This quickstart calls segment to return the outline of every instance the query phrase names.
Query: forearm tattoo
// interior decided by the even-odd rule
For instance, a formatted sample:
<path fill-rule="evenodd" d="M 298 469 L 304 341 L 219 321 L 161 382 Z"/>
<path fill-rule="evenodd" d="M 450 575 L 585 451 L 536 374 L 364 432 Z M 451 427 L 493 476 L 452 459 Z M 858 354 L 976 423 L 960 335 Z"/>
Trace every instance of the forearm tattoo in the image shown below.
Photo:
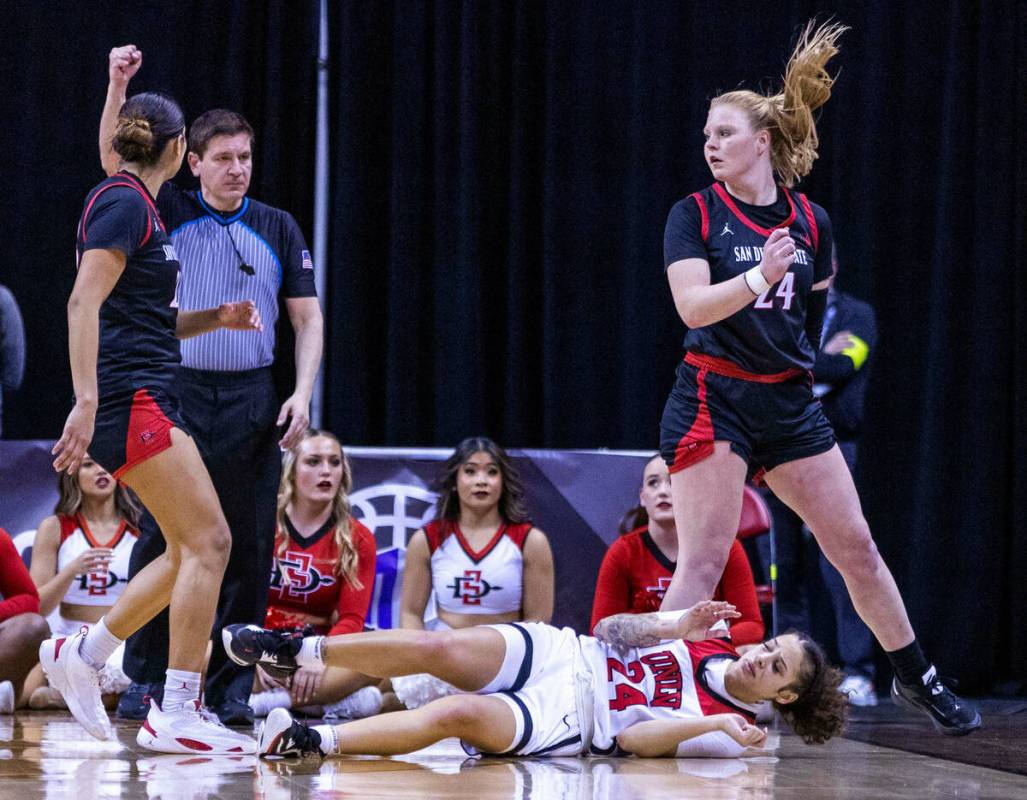
<path fill-rule="evenodd" d="M 666 624 L 658 613 L 635 614 L 623 613 L 604 618 L 597 624 L 594 633 L 597 638 L 612 645 L 619 650 L 627 650 L 632 648 L 653 646 L 660 643 L 666 636 Z"/>

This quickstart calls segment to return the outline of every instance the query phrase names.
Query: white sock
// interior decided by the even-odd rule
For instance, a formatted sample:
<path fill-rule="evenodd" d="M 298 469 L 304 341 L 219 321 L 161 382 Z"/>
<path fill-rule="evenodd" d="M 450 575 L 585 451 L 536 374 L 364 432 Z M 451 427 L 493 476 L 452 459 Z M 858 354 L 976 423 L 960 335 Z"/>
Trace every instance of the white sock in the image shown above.
<path fill-rule="evenodd" d="M 311 728 L 320 735 L 321 739 L 320 749 L 323 756 L 334 755 L 340 755 L 338 737 L 334 726 L 328 725 L 316 725 Z"/>
<path fill-rule="evenodd" d="M 80 644 L 79 652 L 85 661 L 97 669 L 102 668 L 108 659 L 123 641 L 111 633 L 105 625 L 105 618 L 101 618 L 95 625 L 91 626 L 87 634 Z"/>
<path fill-rule="evenodd" d="M 201 683 L 201 673 L 169 669 L 166 672 L 166 679 L 161 710 L 165 712 L 178 710 L 188 703 L 199 699 Z"/>
<path fill-rule="evenodd" d="M 291 708 L 292 702 L 289 690 L 282 688 L 277 688 L 253 694 L 249 697 L 248 704 L 253 710 L 255 716 L 264 717 L 277 708 Z"/>
<path fill-rule="evenodd" d="M 326 637 L 322 636 L 313 636 L 303 638 L 300 651 L 296 654 L 296 663 L 302 667 L 324 666 L 323 653 L 323 648 Z"/>

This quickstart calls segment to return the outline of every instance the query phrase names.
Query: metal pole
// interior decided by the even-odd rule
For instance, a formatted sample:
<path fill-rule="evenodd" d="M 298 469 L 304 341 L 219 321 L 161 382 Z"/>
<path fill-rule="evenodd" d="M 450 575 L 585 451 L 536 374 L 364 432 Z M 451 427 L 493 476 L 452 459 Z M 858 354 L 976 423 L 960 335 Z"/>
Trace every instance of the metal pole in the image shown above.
<path fill-rule="evenodd" d="M 314 200 L 314 262 L 316 291 L 324 311 L 326 295 L 328 195 L 328 25 L 327 0 L 320 0 L 317 105 L 316 146 Z M 317 428 L 321 427 L 322 421 L 324 364 L 323 359 L 315 378 L 311 402 L 311 426 Z M 330 323 L 326 316 L 325 330 L 326 336 Z"/>

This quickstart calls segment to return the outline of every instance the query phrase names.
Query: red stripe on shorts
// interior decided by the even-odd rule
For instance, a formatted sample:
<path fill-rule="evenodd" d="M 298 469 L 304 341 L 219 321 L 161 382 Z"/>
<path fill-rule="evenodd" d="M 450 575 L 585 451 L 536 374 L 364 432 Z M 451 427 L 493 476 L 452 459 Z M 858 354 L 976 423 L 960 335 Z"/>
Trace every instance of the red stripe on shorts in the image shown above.
<path fill-rule="evenodd" d="M 170 432 L 174 425 L 165 415 L 146 389 L 139 389 L 133 397 L 126 440 L 125 463 L 112 474 L 118 479 L 131 468 L 167 449 L 172 445 Z"/>
<path fill-rule="evenodd" d="M 697 397 L 699 401 L 699 407 L 691 428 L 681 439 L 675 449 L 674 462 L 668 469 L 670 473 L 678 472 L 712 455 L 714 451 L 714 434 L 712 421 L 707 403 L 706 369 L 700 369 L 697 375 Z"/>

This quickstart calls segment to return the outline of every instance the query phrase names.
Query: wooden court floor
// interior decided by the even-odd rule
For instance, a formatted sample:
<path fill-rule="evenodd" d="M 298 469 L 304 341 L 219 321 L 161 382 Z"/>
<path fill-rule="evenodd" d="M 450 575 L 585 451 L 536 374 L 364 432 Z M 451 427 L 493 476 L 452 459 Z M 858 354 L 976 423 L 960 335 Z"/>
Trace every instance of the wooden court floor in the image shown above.
<path fill-rule="evenodd" d="M 99 742 L 90 738 L 66 713 L 32 712 L 0 718 L 0 800 L 143 798 L 167 800 L 207 800 L 211 798 L 261 798 L 265 800 L 299 800 L 303 798 L 401 798 L 522 799 L 626 800 L 644 798 L 742 800 L 849 798 L 853 800 L 951 798 L 966 800 L 1027 800 L 1027 777 L 928 757 L 843 739 L 818 747 L 807 747 L 790 734 L 773 735 L 769 755 L 739 760 L 572 759 L 468 759 L 453 739 L 401 759 L 356 758 L 295 762 L 261 762 L 253 757 L 200 757 L 150 754 L 135 746 L 136 723 L 115 721 L 117 741 Z"/>

